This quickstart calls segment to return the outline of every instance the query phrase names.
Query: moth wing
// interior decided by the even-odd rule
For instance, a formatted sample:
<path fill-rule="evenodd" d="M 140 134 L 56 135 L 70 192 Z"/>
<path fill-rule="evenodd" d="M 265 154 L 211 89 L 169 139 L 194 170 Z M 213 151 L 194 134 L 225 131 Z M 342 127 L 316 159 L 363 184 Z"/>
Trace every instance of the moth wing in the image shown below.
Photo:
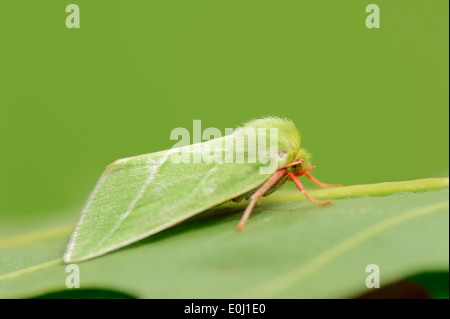
<path fill-rule="evenodd" d="M 66 262 L 80 261 L 92 258 L 135 242 L 167 228 L 207 209 L 243 194 L 257 187 L 270 177 L 270 174 L 260 174 L 259 168 L 264 164 L 258 163 L 219 163 L 213 161 L 209 163 L 192 163 L 194 157 L 205 153 L 205 149 L 213 150 L 220 143 L 223 158 L 233 152 L 233 146 L 226 140 L 234 137 L 232 135 L 206 142 L 160 152 L 119 160 L 107 167 L 90 196 L 82 212 L 81 217 L 73 233 L 64 258 Z M 191 159 L 190 163 L 176 163 L 173 159 L 181 154 L 188 155 Z"/>

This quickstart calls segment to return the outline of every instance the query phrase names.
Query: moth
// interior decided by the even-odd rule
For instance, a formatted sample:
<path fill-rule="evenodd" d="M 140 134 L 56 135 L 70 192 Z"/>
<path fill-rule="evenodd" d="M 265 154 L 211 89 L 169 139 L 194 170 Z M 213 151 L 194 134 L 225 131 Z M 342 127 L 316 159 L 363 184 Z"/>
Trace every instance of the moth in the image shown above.
<path fill-rule="evenodd" d="M 245 199 L 250 201 L 237 227 L 239 231 L 243 229 L 258 199 L 274 192 L 290 180 L 313 203 L 319 205 L 330 205 L 330 201 L 320 202 L 310 197 L 299 180 L 304 175 L 319 187 L 335 187 L 340 185 L 327 185 L 314 178 L 309 172 L 313 169 L 310 152 L 300 147 L 300 133 L 291 120 L 277 117 L 269 117 L 248 122 L 229 135 L 204 142 L 153 153 L 117 160 L 107 167 L 90 195 L 73 232 L 64 256 L 65 262 L 70 263 L 83 261 L 102 255 L 150 236 L 204 211 L 228 201 L 238 202 Z M 249 159 L 254 146 L 250 145 L 248 132 L 262 130 L 276 130 L 276 152 L 266 152 L 266 161 L 215 161 L 206 155 L 222 156 L 242 152 Z M 210 159 L 199 163 L 188 160 L 197 157 Z M 267 166 L 268 160 L 276 165 Z M 183 161 L 180 161 L 180 154 L 184 155 Z M 260 173 L 262 168 L 266 170 L 264 174 Z"/>

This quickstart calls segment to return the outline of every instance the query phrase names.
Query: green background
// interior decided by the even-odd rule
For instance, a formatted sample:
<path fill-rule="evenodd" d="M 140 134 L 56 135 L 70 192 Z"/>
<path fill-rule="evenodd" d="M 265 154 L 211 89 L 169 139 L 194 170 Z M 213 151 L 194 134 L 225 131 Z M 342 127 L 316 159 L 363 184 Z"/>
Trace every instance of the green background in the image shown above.
<path fill-rule="evenodd" d="M 119 1 L 1 0 L 0 9 L 0 221 L 16 220 L 18 226 L 34 222 L 45 215 L 67 215 L 74 221 L 105 166 L 116 159 L 170 148 L 175 143 L 169 139 L 170 131 L 178 126 L 192 130 L 192 119 L 201 119 L 203 128 L 217 127 L 223 132 L 226 127 L 234 127 L 250 119 L 270 115 L 284 116 L 293 119 L 302 133 L 303 146 L 313 152 L 317 167 L 315 175 L 325 181 L 343 185 L 447 176 L 449 163 L 448 52 L 448 1 L 376 1 L 381 11 L 381 29 L 368 29 L 365 24 L 367 1 L 273 1 L 251 0 Z M 67 29 L 65 6 L 71 3 L 79 4 L 81 12 L 81 29 Z"/>

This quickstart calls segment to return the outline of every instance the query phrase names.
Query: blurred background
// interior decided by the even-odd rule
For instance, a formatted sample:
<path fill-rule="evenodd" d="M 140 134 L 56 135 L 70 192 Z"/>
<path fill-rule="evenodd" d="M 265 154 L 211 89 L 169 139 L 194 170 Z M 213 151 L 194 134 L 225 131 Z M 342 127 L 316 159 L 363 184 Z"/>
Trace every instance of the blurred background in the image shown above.
<path fill-rule="evenodd" d="M 168 138 L 172 129 L 182 126 L 192 131 L 192 120 L 201 119 L 203 128 L 216 127 L 222 130 L 239 125 L 250 119 L 273 115 L 291 118 L 302 132 L 302 145 L 313 153 L 316 166 L 315 175 L 326 182 L 345 185 L 448 176 L 449 160 L 448 53 L 448 1 L 387 1 L 377 0 L 381 13 L 381 29 L 368 29 L 365 24 L 367 1 L 276 1 L 254 0 L 118 1 L 2 0 L 0 8 L 0 232 L 4 235 L 28 224 L 32 225 L 46 217 L 57 223 L 60 219 L 76 220 L 86 199 L 105 167 L 116 159 L 170 148 L 175 143 Z M 78 4 L 81 11 L 81 29 L 69 29 L 65 27 L 66 7 L 70 3 Z"/>

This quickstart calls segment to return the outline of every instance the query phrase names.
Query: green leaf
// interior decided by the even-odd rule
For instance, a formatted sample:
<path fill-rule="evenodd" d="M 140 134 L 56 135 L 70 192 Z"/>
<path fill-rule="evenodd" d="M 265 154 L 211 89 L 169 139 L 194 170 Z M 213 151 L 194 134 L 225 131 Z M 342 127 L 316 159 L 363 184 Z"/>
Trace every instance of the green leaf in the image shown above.
<path fill-rule="evenodd" d="M 381 287 L 423 272 L 448 272 L 449 262 L 448 178 L 417 181 L 363 185 L 313 191 L 312 195 L 319 199 L 334 199 L 334 206 L 318 207 L 305 200 L 300 194 L 287 190 L 269 196 L 257 206 L 244 231 L 238 234 L 235 229 L 242 212 L 242 205 L 229 205 L 206 212 L 167 230 L 105 256 L 79 264 L 81 288 L 87 291 L 108 291 L 112 294 L 148 298 L 222 298 L 231 297 L 340 298 L 355 297 L 371 291 L 365 285 L 367 264 L 377 264 L 380 268 Z M 61 258 L 69 239 L 71 227 L 61 227 L 0 240 L 0 297 L 8 298 L 19 297 L 51 296 L 68 290 L 65 285 L 67 273 Z"/>

